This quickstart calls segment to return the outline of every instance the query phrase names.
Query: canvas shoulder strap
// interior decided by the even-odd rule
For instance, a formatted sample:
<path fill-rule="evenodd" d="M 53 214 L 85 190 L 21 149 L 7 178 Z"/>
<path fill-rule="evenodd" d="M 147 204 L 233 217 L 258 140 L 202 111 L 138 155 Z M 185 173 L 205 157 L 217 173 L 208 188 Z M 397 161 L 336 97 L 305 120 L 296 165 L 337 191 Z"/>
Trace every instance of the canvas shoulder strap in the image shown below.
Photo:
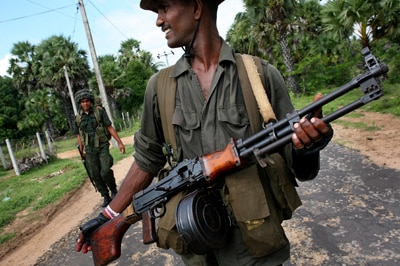
<path fill-rule="evenodd" d="M 177 146 L 174 128 L 172 122 L 172 118 L 175 107 L 176 82 L 176 78 L 171 78 L 171 74 L 174 66 L 170 66 L 159 71 L 157 79 L 157 99 L 160 112 L 162 127 L 164 135 L 165 142 L 172 146 L 173 151 L 177 151 Z"/>
<path fill-rule="evenodd" d="M 262 64 L 260 58 L 244 54 L 235 54 L 236 58 L 238 73 L 246 108 L 253 133 L 255 133 L 261 130 L 260 115 L 261 114 L 265 124 L 272 120 L 276 120 L 276 118 L 266 92 L 265 88 L 268 88 L 264 77 Z"/>
<path fill-rule="evenodd" d="M 100 109 L 102 109 L 102 107 L 100 106 L 96 106 L 94 109 L 94 114 L 98 125 L 99 123 L 100 125 L 101 120 L 100 122 Z"/>

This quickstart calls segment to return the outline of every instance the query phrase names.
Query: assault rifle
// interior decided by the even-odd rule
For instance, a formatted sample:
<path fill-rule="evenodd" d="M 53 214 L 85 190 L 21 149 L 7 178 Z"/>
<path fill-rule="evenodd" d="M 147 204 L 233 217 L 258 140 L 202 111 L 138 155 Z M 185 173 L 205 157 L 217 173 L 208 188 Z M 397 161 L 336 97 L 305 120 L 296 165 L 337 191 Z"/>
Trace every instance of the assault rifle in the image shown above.
<path fill-rule="evenodd" d="M 77 148 L 81 157 L 82 163 L 83 164 L 85 168 L 89 178 L 91 182 L 94 187 L 96 192 L 97 192 L 97 188 L 91 176 L 90 177 L 90 173 L 87 167 L 86 160 L 84 155 L 80 148 L 80 145 L 77 145 Z"/>
<path fill-rule="evenodd" d="M 133 202 L 135 213 L 142 216 L 143 230 L 143 243 L 148 244 L 156 241 L 154 220 L 164 214 L 166 202 L 174 195 L 183 190 L 192 187 L 200 187 L 211 183 L 218 177 L 228 172 L 245 166 L 250 156 L 254 156 L 261 166 L 265 167 L 268 156 L 291 141 L 291 137 L 293 133 L 293 124 L 299 121 L 304 116 L 356 88 L 361 87 L 364 94 L 361 98 L 323 117 L 323 121 L 328 123 L 368 103 L 381 97 L 383 93 L 380 84 L 380 78 L 388 72 L 388 67 L 378 61 L 368 48 L 364 48 L 362 52 L 367 70 L 362 74 L 318 100 L 299 110 L 295 110 L 279 121 L 269 124 L 262 130 L 256 134 L 244 140 L 236 140 L 230 139 L 228 145 L 223 150 L 196 158 L 184 160 L 173 167 L 166 177 L 134 195 Z M 90 238 L 95 265 L 106 265 L 120 256 L 120 247 L 122 237 L 129 226 L 120 214 L 94 231 Z"/>

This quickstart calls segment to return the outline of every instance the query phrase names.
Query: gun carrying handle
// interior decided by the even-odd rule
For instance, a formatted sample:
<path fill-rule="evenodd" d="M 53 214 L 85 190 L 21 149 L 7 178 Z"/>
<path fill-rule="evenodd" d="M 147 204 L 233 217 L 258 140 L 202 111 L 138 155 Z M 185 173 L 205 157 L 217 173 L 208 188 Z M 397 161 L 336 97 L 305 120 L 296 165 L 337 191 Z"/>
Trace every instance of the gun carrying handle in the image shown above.
<path fill-rule="evenodd" d="M 156 242 L 157 238 L 156 230 L 155 225 L 155 219 L 151 216 L 150 211 L 145 211 L 147 212 L 142 213 L 142 217 L 143 237 L 143 243 L 146 244 L 150 244 Z"/>

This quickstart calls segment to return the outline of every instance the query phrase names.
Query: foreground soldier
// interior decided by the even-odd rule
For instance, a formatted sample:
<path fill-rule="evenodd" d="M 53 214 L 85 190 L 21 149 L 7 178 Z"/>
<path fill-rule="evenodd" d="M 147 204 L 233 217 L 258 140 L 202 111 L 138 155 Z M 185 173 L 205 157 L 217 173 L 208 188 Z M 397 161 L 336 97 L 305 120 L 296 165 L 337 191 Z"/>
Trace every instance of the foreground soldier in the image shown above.
<path fill-rule="evenodd" d="M 217 9 L 222 0 L 141 0 L 140 7 L 157 13 L 156 25 L 164 32 L 169 48 L 183 47 L 186 53 L 176 64 L 172 72 L 177 84 L 173 122 L 178 147 L 176 159 L 181 160 L 196 157 L 223 149 L 230 137 L 237 139 L 249 137 L 253 134 L 244 101 L 233 50 L 220 38 L 216 25 Z M 268 172 L 256 166 L 243 170 L 234 178 L 225 177 L 217 187 L 224 196 L 229 212 L 234 212 L 231 216 L 232 226 L 225 247 L 209 250 L 206 254 L 196 255 L 188 248 L 177 233 L 174 225 L 165 221 L 174 216 L 175 208 L 170 206 L 158 224 L 158 232 L 157 246 L 164 248 L 173 248 L 182 258 L 186 265 L 279 265 L 290 258 L 290 245 L 281 226 L 282 220 L 291 218 L 291 213 L 301 204 L 293 185 L 295 183 L 294 176 L 300 180 L 312 180 L 319 172 L 319 151 L 326 146 L 332 137 L 332 128 L 317 117 L 321 112 L 316 112 L 314 117 L 310 114 L 309 119 L 303 118 L 295 125 L 291 143 L 280 151 L 289 166 L 286 176 L 270 177 Z M 118 194 L 101 215 L 85 224 L 75 250 L 85 253 L 92 248 L 86 240 L 90 236 L 89 232 L 121 213 L 132 201 L 132 196 L 147 187 L 167 161 L 163 153 L 163 144 L 165 140 L 159 115 L 166 110 L 160 110 L 157 101 L 157 74 L 149 80 L 145 96 L 141 130 L 135 134 L 135 160 L 125 178 Z M 281 75 L 274 67 L 263 61 L 263 69 L 266 82 L 268 95 L 277 119 L 281 119 L 293 109 Z M 239 202 L 232 203 L 233 198 L 240 198 Z M 234 180 L 243 180 L 240 184 Z"/>
<path fill-rule="evenodd" d="M 76 125 L 76 133 L 80 151 L 85 155 L 86 166 L 90 176 L 99 192 L 103 198 L 103 202 L 102 207 L 106 207 L 112 199 L 117 193 L 117 187 L 113 171 L 111 168 L 113 165 L 113 159 L 109 151 L 109 142 L 111 135 L 117 142 L 121 153 L 125 153 L 125 148 L 118 134 L 112 125 L 104 109 L 100 106 L 94 106 L 94 94 L 86 88 L 77 92 L 75 96 L 75 100 L 80 105 L 80 110 L 75 119 Z"/>

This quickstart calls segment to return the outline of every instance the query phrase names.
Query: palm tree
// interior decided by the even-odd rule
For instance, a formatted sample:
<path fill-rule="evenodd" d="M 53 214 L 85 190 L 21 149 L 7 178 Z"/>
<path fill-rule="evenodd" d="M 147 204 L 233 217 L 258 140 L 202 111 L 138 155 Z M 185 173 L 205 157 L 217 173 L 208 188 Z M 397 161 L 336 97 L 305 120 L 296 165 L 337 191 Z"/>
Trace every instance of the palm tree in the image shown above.
<path fill-rule="evenodd" d="M 39 85 L 43 87 L 49 87 L 52 89 L 52 93 L 61 97 L 62 101 L 62 105 L 71 130 L 73 127 L 74 115 L 70 97 L 65 76 L 64 67 L 65 66 L 74 91 L 76 91 L 87 86 L 88 80 L 91 75 L 89 68 L 86 51 L 78 49 L 78 45 L 70 40 L 72 39 L 61 36 L 53 36 L 43 41 L 36 47 L 37 61 L 35 65 L 37 69 Z"/>
<path fill-rule="evenodd" d="M 391 41 L 395 43 L 400 44 L 400 29 L 399 25 L 400 9 L 400 1 L 396 0 L 385 0 L 383 1 L 379 1 L 378 5 L 377 12 L 370 20 L 370 24 L 371 30 L 375 39 L 387 38 L 392 40 Z"/>
<path fill-rule="evenodd" d="M 106 92 L 112 112 L 113 112 L 113 117 L 120 117 L 120 113 L 117 107 L 115 100 L 115 85 L 118 80 L 122 74 L 122 70 L 119 66 L 116 57 L 112 55 L 106 55 L 104 56 L 99 56 L 98 60 L 101 73 L 102 73 L 102 77 Z M 91 82 L 97 84 L 97 81 L 91 79 Z"/>
<path fill-rule="evenodd" d="M 264 38 L 263 38 L 265 34 L 260 34 L 259 30 L 255 29 L 255 27 L 263 25 L 260 23 L 253 24 L 249 15 L 248 12 L 239 12 L 235 17 L 234 22 L 231 27 L 227 33 L 226 40 L 232 47 L 234 47 L 235 51 L 241 53 L 245 53 L 255 55 L 261 55 L 266 53 L 262 48 L 263 43 L 267 43 Z"/>
<path fill-rule="evenodd" d="M 51 88 L 46 88 L 44 89 L 40 89 L 36 91 L 31 93 L 29 98 L 25 102 L 24 118 L 18 122 L 18 127 L 20 130 L 27 129 L 34 129 L 37 131 L 48 130 L 52 137 L 56 136 L 56 130 L 53 124 L 53 119 L 58 115 L 60 115 L 60 108 L 58 98 L 51 94 Z"/>
<path fill-rule="evenodd" d="M 294 0 L 265 0 L 261 1 L 257 0 L 245 0 L 244 2 L 248 13 L 248 17 L 251 19 L 252 27 L 256 32 L 266 40 L 277 40 L 280 46 L 287 74 L 287 80 L 291 89 L 296 95 L 300 93 L 300 89 L 295 75 L 293 75 L 294 65 L 292 58 L 291 51 L 288 44 L 288 36 L 292 29 L 293 23 L 292 15 L 295 9 L 296 1 Z M 269 47 L 264 42 L 261 47 Z"/>
<path fill-rule="evenodd" d="M 383 1 L 369 0 L 336 0 L 334 1 L 329 1 L 324 7 L 322 12 L 323 18 L 322 20 L 325 25 L 325 30 L 329 32 L 334 36 L 342 40 L 348 40 L 354 33 L 359 39 L 362 47 L 371 47 L 371 43 L 375 40 L 385 37 L 395 38 L 398 41 L 400 37 L 400 29 L 398 26 L 398 19 L 400 15 L 400 4 L 398 0 L 387 0 Z"/>
<path fill-rule="evenodd" d="M 33 90 L 35 90 L 37 83 L 37 74 L 34 69 L 35 57 L 35 46 L 30 43 L 26 41 L 24 42 L 19 42 L 14 44 L 11 51 L 12 57 L 9 61 L 10 65 L 7 71 L 13 78 L 14 85 L 17 89 L 21 93 L 26 96 Z"/>

